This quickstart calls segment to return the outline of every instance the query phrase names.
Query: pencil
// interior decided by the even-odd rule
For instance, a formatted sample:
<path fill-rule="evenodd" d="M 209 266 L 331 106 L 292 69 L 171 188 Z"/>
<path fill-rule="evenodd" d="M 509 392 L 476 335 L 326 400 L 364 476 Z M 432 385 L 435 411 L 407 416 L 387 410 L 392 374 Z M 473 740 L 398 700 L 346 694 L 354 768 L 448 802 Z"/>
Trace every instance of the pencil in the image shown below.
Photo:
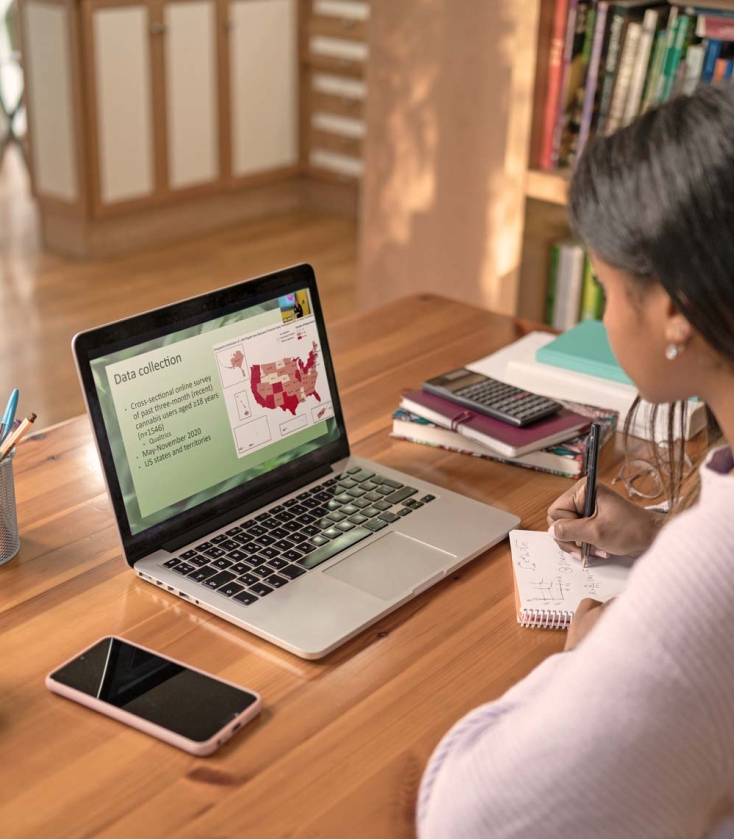
<path fill-rule="evenodd" d="M 36 413 L 31 413 L 22 421 L 18 428 L 8 435 L 0 447 L 0 463 L 26 433 L 35 421 L 37 417 Z"/>

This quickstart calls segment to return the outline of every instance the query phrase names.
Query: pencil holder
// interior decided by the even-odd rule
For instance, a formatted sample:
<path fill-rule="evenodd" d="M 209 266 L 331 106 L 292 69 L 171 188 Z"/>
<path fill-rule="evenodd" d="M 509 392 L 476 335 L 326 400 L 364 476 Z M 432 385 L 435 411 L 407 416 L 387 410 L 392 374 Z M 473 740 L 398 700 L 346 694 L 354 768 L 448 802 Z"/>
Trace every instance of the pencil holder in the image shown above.
<path fill-rule="evenodd" d="M 12 461 L 16 452 L 12 451 L 0 464 L 0 566 L 16 556 L 20 547 L 14 486 L 13 466 Z"/>

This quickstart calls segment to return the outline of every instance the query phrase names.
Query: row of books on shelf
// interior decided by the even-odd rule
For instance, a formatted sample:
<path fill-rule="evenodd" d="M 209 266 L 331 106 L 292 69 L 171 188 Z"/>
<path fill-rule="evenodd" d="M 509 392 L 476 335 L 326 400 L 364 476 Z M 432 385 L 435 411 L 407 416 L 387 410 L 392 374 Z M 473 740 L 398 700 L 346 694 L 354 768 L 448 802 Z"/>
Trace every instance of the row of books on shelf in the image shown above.
<path fill-rule="evenodd" d="M 596 280 L 589 258 L 583 246 L 577 240 L 565 239 L 556 242 L 551 245 L 546 301 L 545 319 L 546 323 L 562 331 L 569 329 L 581 321 L 602 319 L 604 308 L 604 299 L 603 290 Z"/>
<path fill-rule="evenodd" d="M 539 164 L 546 169 L 572 166 L 588 141 L 597 134 L 606 135 L 632 122 L 637 116 L 679 94 L 690 95 L 700 86 L 730 80 L 734 72 L 734 4 L 725 0 L 705 0 L 706 7 L 688 5 L 684 0 L 673 0 L 669 3 L 652 3 L 647 0 L 555 0 L 547 79 L 547 88 Z"/>

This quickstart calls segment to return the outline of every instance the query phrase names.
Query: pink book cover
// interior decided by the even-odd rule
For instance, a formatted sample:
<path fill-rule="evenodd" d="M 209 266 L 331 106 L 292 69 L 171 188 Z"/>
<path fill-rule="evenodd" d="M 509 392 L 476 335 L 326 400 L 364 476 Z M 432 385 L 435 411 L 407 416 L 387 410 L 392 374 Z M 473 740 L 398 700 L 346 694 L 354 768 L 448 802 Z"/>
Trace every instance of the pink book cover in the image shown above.
<path fill-rule="evenodd" d="M 415 390 L 402 395 L 405 401 L 414 403 L 418 408 L 417 412 L 420 416 L 420 406 L 443 417 L 448 421 L 447 426 L 459 432 L 461 425 L 487 438 L 488 445 L 492 446 L 491 441 L 496 441 L 514 449 L 525 449 L 530 450 L 540 448 L 543 441 L 549 438 L 554 438 L 568 431 L 568 438 L 590 424 L 590 419 L 564 408 L 555 415 L 523 428 L 519 428 L 503 422 L 467 409 L 460 405 L 421 390 Z"/>

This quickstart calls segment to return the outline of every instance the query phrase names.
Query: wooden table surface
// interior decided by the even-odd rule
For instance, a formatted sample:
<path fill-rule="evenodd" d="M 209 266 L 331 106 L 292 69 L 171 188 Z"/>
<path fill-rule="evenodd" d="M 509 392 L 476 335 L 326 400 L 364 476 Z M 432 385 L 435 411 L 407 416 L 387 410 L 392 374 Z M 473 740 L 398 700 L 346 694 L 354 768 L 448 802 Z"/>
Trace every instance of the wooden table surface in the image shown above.
<path fill-rule="evenodd" d="M 22 546 L 19 556 L 0 569 L 0 832 L 2 836 L 77 837 L 255 837 L 386 839 L 413 836 L 416 793 L 425 762 L 443 733 L 462 715 L 479 704 L 494 699 L 563 644 L 562 632 L 523 629 L 516 625 L 508 542 L 502 543 L 319 662 L 306 662 L 137 579 L 124 562 L 87 420 L 80 417 L 34 435 L 21 444 L 14 463 Z M 523 327 L 512 319 L 432 296 L 418 296 L 340 321 L 328 330 L 353 452 L 520 515 L 523 529 L 544 529 L 546 508 L 571 482 L 566 479 L 390 438 L 389 428 L 402 391 L 420 386 L 422 379 L 484 356 L 521 336 Z M 197 759 L 46 691 L 44 675 L 67 658 L 106 634 L 117 634 L 261 692 L 264 713 L 211 758 Z M 622 456 L 619 439 L 602 453 L 603 474 L 609 475 Z"/>

